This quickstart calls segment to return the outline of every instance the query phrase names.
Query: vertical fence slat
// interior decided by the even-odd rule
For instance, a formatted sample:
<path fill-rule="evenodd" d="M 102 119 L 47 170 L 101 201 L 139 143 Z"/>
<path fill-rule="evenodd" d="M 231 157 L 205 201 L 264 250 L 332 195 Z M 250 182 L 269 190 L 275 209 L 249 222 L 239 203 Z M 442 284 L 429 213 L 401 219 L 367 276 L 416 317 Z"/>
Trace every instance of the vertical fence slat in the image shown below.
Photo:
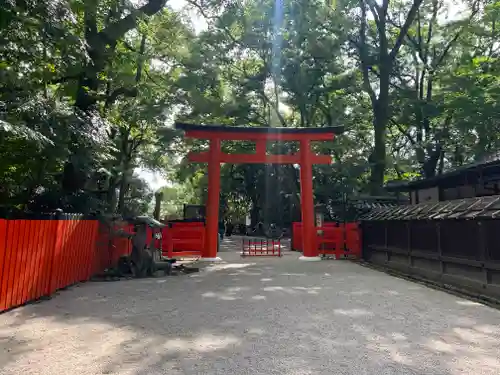
<path fill-rule="evenodd" d="M 32 229 L 33 225 L 33 220 L 24 220 L 25 224 L 23 235 L 22 258 L 21 262 L 20 277 L 20 284 L 18 301 L 18 305 L 24 304 L 27 300 L 26 291 L 26 287 L 28 283 L 29 278 L 28 271 L 29 273 L 29 268 L 30 248 L 31 244 L 30 233 Z"/>
<path fill-rule="evenodd" d="M 68 244 L 68 239 L 70 234 L 71 228 L 71 221 L 69 218 L 64 220 L 64 228 L 62 236 L 63 237 L 62 242 L 60 254 L 60 261 L 59 278 L 57 290 L 61 288 L 67 283 L 67 278 L 66 273 L 68 265 L 67 266 L 68 260 L 68 250 L 67 252 Z"/>
<path fill-rule="evenodd" d="M 65 242 L 65 249 L 64 254 L 65 258 L 65 264 L 63 280 L 61 284 L 60 288 L 63 288 L 67 286 L 72 284 L 72 274 L 71 276 L 72 268 L 72 243 L 75 233 L 75 224 L 76 222 L 73 217 L 68 224 L 68 229 Z"/>
<path fill-rule="evenodd" d="M 39 276 L 37 288 L 37 299 L 45 295 L 46 290 L 46 286 L 48 277 L 47 272 L 48 253 L 47 252 L 48 242 L 51 237 L 52 233 L 52 220 L 44 220 L 43 223 L 42 228 L 40 248 L 40 256 L 39 265 L 40 269 L 39 272 Z"/>
<path fill-rule="evenodd" d="M 8 221 L 7 234 L 5 256 L 4 274 L 2 282 L 2 292 L 1 294 L 3 298 L 2 304 L 0 306 L 2 310 L 8 309 L 10 307 L 9 303 L 10 297 L 12 291 L 11 274 L 13 273 L 12 266 L 12 260 L 14 255 L 12 247 L 12 243 L 15 233 L 15 226 L 13 221 Z"/>
<path fill-rule="evenodd" d="M 22 303 L 25 303 L 30 300 L 30 289 L 33 283 L 33 256 L 35 236 L 36 231 L 37 221 L 35 220 L 26 220 L 30 224 L 26 227 L 25 234 L 25 240 L 24 253 L 25 251 L 24 262 L 23 260 L 25 266 L 24 271 L 23 285 L 22 294 Z"/>
<path fill-rule="evenodd" d="M 8 221 L 0 218 L 0 311 L 5 310 L 6 290 L 6 283 L 8 271 L 7 264 L 8 259 L 7 256 L 7 249 L 8 227 Z"/>
<path fill-rule="evenodd" d="M 41 256 L 43 249 L 42 243 L 43 235 L 43 220 L 38 220 L 37 232 L 35 236 L 35 250 L 33 268 L 33 272 L 32 279 L 33 277 L 33 282 L 30 293 L 30 299 L 33 300 L 39 298 L 38 292 L 39 288 L 41 270 L 41 266 L 40 262 Z"/>
<path fill-rule="evenodd" d="M 24 244 L 25 240 L 24 235 L 27 222 L 26 220 L 17 220 L 17 225 L 16 225 L 18 233 L 16 246 L 15 261 L 14 268 L 15 266 L 14 277 L 14 285 L 10 305 L 14 307 L 20 304 L 21 296 L 20 289 L 22 289 L 22 276 L 23 266 L 22 262 L 24 253 Z"/>
<path fill-rule="evenodd" d="M 50 285 L 48 295 L 53 294 L 57 290 L 59 281 L 60 263 L 61 249 L 63 245 L 64 221 L 57 219 L 54 233 L 55 237 L 55 241 L 53 250 L 52 263 L 50 269 Z"/>
<path fill-rule="evenodd" d="M 84 277 L 83 277 L 88 260 L 88 253 L 89 249 L 88 242 L 87 220 L 80 220 L 78 228 L 79 230 L 78 241 L 76 241 L 76 253 L 77 255 L 75 261 L 75 282 L 80 282 L 84 280 Z"/>
<path fill-rule="evenodd" d="M 36 231 L 33 235 L 32 260 L 31 267 L 32 267 L 31 280 L 32 281 L 29 290 L 29 300 L 35 299 L 37 286 L 38 282 L 39 272 L 40 269 L 38 264 L 39 262 L 41 233 L 43 221 L 37 219 L 36 226 Z"/>
<path fill-rule="evenodd" d="M 65 243 L 65 252 L 64 250 L 65 258 L 65 262 L 66 264 L 63 281 L 61 288 L 72 284 L 73 282 L 72 271 L 73 273 L 73 248 L 74 250 L 73 244 L 76 233 L 76 221 L 73 217 L 69 222 L 69 228 L 67 236 Z"/>
<path fill-rule="evenodd" d="M 82 281 L 82 270 L 86 264 L 85 262 L 87 258 L 88 245 L 89 240 L 86 235 L 86 220 L 79 219 L 77 227 L 77 231 L 78 235 L 75 241 L 75 248 L 74 253 L 75 255 L 73 260 L 74 274 L 73 278 L 75 283 Z"/>
<path fill-rule="evenodd" d="M 30 282 L 28 286 L 27 293 L 27 300 L 30 301 L 35 299 L 35 294 L 38 275 L 39 268 L 38 267 L 38 260 L 40 249 L 40 244 L 39 246 L 40 239 L 40 235 L 42 224 L 42 220 L 35 220 L 35 231 L 31 235 L 32 239 L 31 240 L 30 265 L 30 269 L 29 273 L 30 277 Z"/>
<path fill-rule="evenodd" d="M 16 273 L 17 255 L 18 255 L 17 249 L 17 245 L 19 240 L 19 220 L 15 220 L 11 222 L 12 228 L 12 236 L 9 236 L 9 240 L 8 247 L 10 251 L 10 257 L 8 267 L 9 267 L 6 306 L 7 309 L 12 307 L 14 303 L 12 303 L 14 292 L 16 285 L 16 281 L 15 277 Z"/>
<path fill-rule="evenodd" d="M 98 222 L 94 220 L 88 222 L 88 237 L 92 240 L 88 248 L 87 255 L 87 266 L 84 275 L 84 280 L 89 280 L 92 274 L 92 267 L 94 260 L 96 256 L 97 240 Z"/>
<path fill-rule="evenodd" d="M 82 270 L 85 264 L 87 264 L 83 262 L 86 261 L 89 242 L 89 238 L 85 235 L 86 233 L 86 220 L 77 220 L 77 226 L 76 230 L 78 235 L 75 237 L 73 255 L 73 283 L 76 283 L 82 281 Z"/>
<path fill-rule="evenodd" d="M 67 220 L 67 228 L 65 237 L 64 242 L 63 253 L 64 265 L 62 269 L 62 275 L 60 284 L 59 288 L 63 288 L 71 284 L 71 242 L 74 230 L 74 225 L 75 221 L 71 218 L 70 220 Z"/>
<path fill-rule="evenodd" d="M 53 294 L 57 290 L 59 285 L 61 264 L 61 259 L 62 249 L 64 242 L 65 221 L 61 220 L 57 220 L 56 236 L 56 240 L 54 248 L 52 263 L 51 274 L 51 285 L 49 294 Z"/>
<path fill-rule="evenodd" d="M 25 301 L 25 288 L 28 281 L 28 274 L 29 270 L 28 267 L 30 240 L 29 235 L 31 231 L 32 227 L 32 220 L 22 220 L 23 224 L 23 229 L 21 233 L 22 243 L 20 247 L 21 252 L 20 254 L 21 258 L 19 270 L 18 275 L 19 282 L 18 287 L 18 293 L 17 298 L 16 305 L 22 305 Z"/>
<path fill-rule="evenodd" d="M 25 272 L 23 294 L 23 303 L 30 301 L 31 288 L 34 282 L 33 277 L 33 262 L 35 247 L 37 224 L 37 220 L 28 220 L 30 223 L 29 230 L 25 232 L 27 242 L 25 248 L 26 255 L 25 260 Z"/>
<path fill-rule="evenodd" d="M 57 233 L 59 222 L 55 220 L 50 220 L 48 226 L 49 231 L 46 236 L 45 254 L 44 261 L 45 266 L 44 269 L 45 281 L 44 286 L 44 290 L 43 295 L 51 295 L 52 284 L 54 283 L 54 262 L 55 252 L 57 237 Z"/>
<path fill-rule="evenodd" d="M 68 272 L 68 278 L 67 285 L 71 285 L 77 282 L 77 268 L 78 254 L 77 256 L 78 245 L 77 241 L 81 240 L 79 231 L 80 227 L 80 222 L 82 221 L 76 220 L 72 220 L 72 230 L 68 242 L 68 255 L 69 255 L 68 259 L 69 263 Z"/>

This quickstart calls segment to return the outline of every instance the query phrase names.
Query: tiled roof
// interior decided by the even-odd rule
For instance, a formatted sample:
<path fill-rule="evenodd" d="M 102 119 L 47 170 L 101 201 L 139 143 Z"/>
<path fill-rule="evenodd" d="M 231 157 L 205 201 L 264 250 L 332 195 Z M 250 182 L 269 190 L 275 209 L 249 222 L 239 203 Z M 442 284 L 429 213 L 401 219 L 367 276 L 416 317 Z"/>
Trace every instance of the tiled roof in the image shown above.
<path fill-rule="evenodd" d="M 487 218 L 500 218 L 500 195 L 484 197 L 470 198 L 449 201 L 429 203 L 424 203 L 415 205 L 391 207 L 378 209 L 374 209 L 367 213 L 361 216 L 360 220 L 369 221 L 392 220 L 414 220 L 437 219 L 464 219 Z"/>

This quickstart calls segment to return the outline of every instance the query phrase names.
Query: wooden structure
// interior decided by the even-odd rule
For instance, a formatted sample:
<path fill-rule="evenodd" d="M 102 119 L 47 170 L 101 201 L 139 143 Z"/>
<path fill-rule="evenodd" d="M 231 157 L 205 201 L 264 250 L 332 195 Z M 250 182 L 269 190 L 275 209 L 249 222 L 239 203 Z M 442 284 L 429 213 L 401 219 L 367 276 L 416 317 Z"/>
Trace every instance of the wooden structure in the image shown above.
<path fill-rule="evenodd" d="M 412 181 L 394 181 L 386 185 L 386 190 L 393 192 L 408 192 L 410 197 L 410 204 L 416 204 L 430 202 L 448 201 L 450 200 L 495 195 L 500 194 L 500 159 L 494 158 L 491 160 L 469 164 L 430 178 Z"/>
<path fill-rule="evenodd" d="M 316 244 L 316 235 L 314 223 L 314 213 L 312 175 L 312 164 L 330 164 L 332 160 L 329 155 L 316 155 L 311 149 L 311 141 L 332 141 L 335 135 L 343 131 L 342 127 L 308 128 L 238 127 L 197 125 L 182 123 L 176 123 L 176 129 L 183 130 L 187 138 L 204 139 L 209 141 L 209 151 L 198 153 L 191 153 L 188 157 L 191 162 L 208 163 L 208 195 L 206 211 L 206 220 L 207 226 L 205 247 L 203 251 L 202 257 L 208 260 L 217 260 L 219 206 L 220 182 L 220 163 L 288 164 L 296 164 L 300 166 L 302 220 L 304 224 L 303 247 L 303 260 L 314 260 L 319 259 Z M 255 143 L 255 152 L 248 154 L 227 154 L 222 151 L 221 146 L 222 141 L 251 141 Z M 301 149 L 295 154 L 267 154 L 267 142 L 282 142 L 284 141 L 294 141 L 299 143 Z"/>
<path fill-rule="evenodd" d="M 253 256 L 267 256 L 282 257 L 282 245 L 280 239 L 275 239 L 249 238 L 242 238 L 242 248 L 241 255 L 242 257 Z"/>
<path fill-rule="evenodd" d="M 500 300 L 500 195 L 483 197 L 462 199 L 443 202 L 436 202 L 385 208 L 373 210 L 361 218 L 363 238 L 363 258 L 373 263 L 444 284 L 468 290 L 476 294 L 489 296 Z"/>
<path fill-rule="evenodd" d="M 187 220 L 196 219 L 205 219 L 205 206 L 203 205 L 198 205 L 184 204 L 183 207 L 183 216 L 184 220 L 189 219 Z"/>

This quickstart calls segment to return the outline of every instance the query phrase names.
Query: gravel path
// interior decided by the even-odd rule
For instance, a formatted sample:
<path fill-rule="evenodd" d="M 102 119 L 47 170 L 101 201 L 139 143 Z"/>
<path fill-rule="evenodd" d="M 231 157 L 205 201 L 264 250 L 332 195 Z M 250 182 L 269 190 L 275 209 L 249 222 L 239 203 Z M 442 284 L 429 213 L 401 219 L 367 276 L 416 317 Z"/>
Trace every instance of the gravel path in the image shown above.
<path fill-rule="evenodd" d="M 275 374 L 305 375 L 314 374 L 420 374 L 424 375 L 471 374 L 500 374 L 500 311 L 451 295 L 365 268 L 346 261 L 298 262 L 296 253 L 289 253 L 282 258 L 248 258 L 244 260 L 227 248 L 220 254 L 226 262 L 208 267 L 198 274 L 177 277 L 84 284 L 64 291 L 51 300 L 28 306 L 0 315 L 0 375 L 52 374 L 57 375 L 123 374 L 128 375 L 166 374 L 268 375 Z"/>

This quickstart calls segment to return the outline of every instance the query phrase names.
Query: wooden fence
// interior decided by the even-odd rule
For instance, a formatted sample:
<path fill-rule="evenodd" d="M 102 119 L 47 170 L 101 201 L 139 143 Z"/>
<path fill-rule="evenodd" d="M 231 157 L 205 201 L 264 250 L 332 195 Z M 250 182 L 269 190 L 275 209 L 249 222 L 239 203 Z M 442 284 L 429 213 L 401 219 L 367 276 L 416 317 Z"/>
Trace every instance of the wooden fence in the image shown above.
<path fill-rule="evenodd" d="M 130 254 L 132 246 L 129 238 L 119 237 L 114 234 L 119 228 L 132 234 L 133 226 L 125 222 L 100 222 L 94 218 L 86 219 L 82 215 L 68 214 L 49 215 L 33 219 L 0 219 L 0 312 L 52 294 L 60 289 L 76 283 L 89 280 L 92 276 L 101 273 L 107 268 L 114 267 L 121 256 Z M 203 223 L 193 224 L 177 223 L 170 228 L 166 227 L 162 232 L 163 240 L 156 239 L 156 248 L 163 244 L 164 256 L 173 257 L 200 256 L 204 241 L 205 229 Z M 148 227 L 148 243 L 154 240 L 152 230 Z"/>
<path fill-rule="evenodd" d="M 449 284 L 477 294 L 500 299 L 500 220 L 495 218 L 500 207 L 495 206 L 500 200 L 467 200 L 463 206 L 452 203 L 439 203 L 432 207 L 423 204 L 373 215 L 362 222 L 363 244 L 363 257 L 368 261 L 444 284 Z"/>
<path fill-rule="evenodd" d="M 96 240 L 99 224 L 97 220 L 85 220 L 77 215 L 67 215 L 59 220 L 42 219 L 38 220 L 10 220 L 0 219 L 0 312 L 44 296 L 49 296 L 59 289 L 78 282 L 88 280 L 92 274 L 101 271 L 102 265 L 96 261 Z"/>
<path fill-rule="evenodd" d="M 118 229 L 119 223 L 102 223 L 94 218 L 90 219 L 77 214 L 55 214 L 33 219 L 0 219 L 0 312 L 52 294 L 58 290 L 76 283 L 89 280 L 93 275 L 101 273 L 106 269 L 115 265 L 120 256 L 131 253 L 130 240 L 112 235 L 112 231 Z M 120 225 L 126 230 L 130 230 L 129 225 Z"/>

